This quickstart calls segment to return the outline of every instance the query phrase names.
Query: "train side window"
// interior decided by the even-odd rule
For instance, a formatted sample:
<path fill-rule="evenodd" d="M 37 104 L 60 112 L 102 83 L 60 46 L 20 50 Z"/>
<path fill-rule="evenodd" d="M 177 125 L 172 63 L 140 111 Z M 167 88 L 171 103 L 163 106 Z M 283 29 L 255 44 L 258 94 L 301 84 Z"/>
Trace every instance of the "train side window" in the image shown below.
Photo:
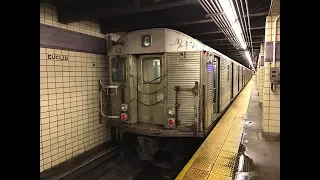
<path fill-rule="evenodd" d="M 230 79 L 229 75 L 230 77 L 230 71 L 229 67 L 231 66 L 227 65 L 227 82 L 229 82 L 229 77 Z"/>
<path fill-rule="evenodd" d="M 159 58 L 147 58 L 143 59 L 143 65 L 142 63 L 143 69 L 143 81 L 153 83 L 158 83 L 160 82 L 161 70 L 161 62 Z"/>
<path fill-rule="evenodd" d="M 123 58 L 119 57 L 121 58 L 113 58 L 112 61 L 112 81 L 117 82 L 124 82 L 126 79 L 126 65 L 125 58 L 121 57 Z"/>

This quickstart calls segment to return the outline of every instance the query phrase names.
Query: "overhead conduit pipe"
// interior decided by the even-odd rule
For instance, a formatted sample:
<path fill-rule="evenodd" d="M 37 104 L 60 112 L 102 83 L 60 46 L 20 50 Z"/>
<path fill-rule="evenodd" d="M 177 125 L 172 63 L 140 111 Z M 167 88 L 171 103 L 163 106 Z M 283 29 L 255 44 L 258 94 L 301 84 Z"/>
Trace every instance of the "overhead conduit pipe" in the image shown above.
<path fill-rule="evenodd" d="M 233 7 L 232 1 L 226 0 L 227 2 L 219 0 L 199 0 L 199 2 L 203 8 L 214 21 L 215 23 L 227 37 L 236 49 L 243 49 L 246 51 L 240 52 L 244 59 L 248 59 L 249 62 L 253 69 L 252 62 L 249 51 L 247 49 L 248 45 L 246 44 L 248 43 L 252 46 L 252 41 L 250 29 L 250 25 L 248 28 L 246 20 L 242 21 L 242 18 L 237 17 L 236 8 Z M 240 16 L 245 16 L 245 13 L 249 16 L 247 7 L 248 8 L 247 2 L 243 3 L 240 1 L 241 5 L 239 9 L 239 7 L 236 0 L 237 9 Z M 233 16 L 229 13 L 235 13 L 233 18 L 228 16 Z M 254 49 L 251 46 L 252 54 Z M 248 25 L 250 22 L 248 16 Z M 249 28 L 249 32 L 250 33 L 245 29 Z M 242 13 L 238 10 L 242 9 Z M 243 32 L 240 35 L 239 32 L 241 31 Z M 225 3 L 230 3 L 230 8 L 228 4 Z M 244 9 L 244 8 L 246 8 L 247 13 Z M 238 23 L 235 21 L 239 21 Z"/>

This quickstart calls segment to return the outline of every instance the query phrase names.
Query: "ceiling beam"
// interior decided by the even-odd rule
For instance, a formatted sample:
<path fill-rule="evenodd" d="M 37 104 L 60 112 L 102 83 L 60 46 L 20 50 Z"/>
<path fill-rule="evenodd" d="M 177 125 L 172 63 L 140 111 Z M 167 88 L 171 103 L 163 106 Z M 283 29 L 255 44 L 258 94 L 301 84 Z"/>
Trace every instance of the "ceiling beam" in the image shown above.
<path fill-rule="evenodd" d="M 189 16 L 188 16 L 181 14 L 177 13 L 173 16 L 168 15 L 161 15 L 163 16 L 158 15 L 150 21 L 150 17 L 146 15 L 137 15 L 129 17 L 122 17 L 116 18 L 118 19 L 113 18 L 109 20 L 102 20 L 100 21 L 101 27 L 102 32 L 105 33 L 110 32 L 108 33 L 116 32 L 127 31 L 126 32 L 139 29 L 154 28 L 177 28 L 186 25 L 194 25 L 198 23 L 201 23 L 206 20 L 193 20 L 196 18 L 200 19 L 198 18 L 200 17 L 195 15 Z"/>
<path fill-rule="evenodd" d="M 194 36 L 195 35 L 201 35 L 210 34 L 223 33 L 221 30 L 217 31 L 206 32 L 198 33 L 191 33 L 189 34 Z M 256 30 L 265 29 L 265 26 L 260 26 L 262 27 L 253 27 L 249 30 Z"/>
<path fill-rule="evenodd" d="M 215 41 L 219 41 L 230 40 L 227 38 L 220 38 L 218 39 L 205 39 L 203 40 L 199 39 L 203 42 Z M 257 36 L 250 36 L 253 38 L 259 38 L 264 37 L 264 35 L 261 35 Z"/>
<path fill-rule="evenodd" d="M 262 7 L 266 6 L 266 3 L 262 1 L 263 2 L 259 2 L 261 3 L 255 5 L 254 7 L 250 8 L 249 9 L 249 13 L 258 12 L 256 11 Z"/>
<path fill-rule="evenodd" d="M 153 22 L 147 23 L 142 23 L 144 22 L 148 22 L 143 19 L 144 18 L 137 19 L 139 18 L 132 19 L 127 21 L 129 22 L 124 21 L 120 21 L 116 22 L 112 21 L 100 21 L 102 34 L 103 33 L 107 33 L 124 32 L 129 32 L 135 30 L 141 29 L 156 28 L 175 28 L 180 26 L 189 24 L 193 24 L 193 21 L 187 22 L 181 22 L 181 18 L 184 18 L 182 17 L 180 18 L 177 16 L 170 18 L 170 21 L 164 19 L 160 20 L 153 20 Z M 168 22 L 163 22 L 166 21 Z M 120 22 L 121 24 L 118 23 Z"/>
<path fill-rule="evenodd" d="M 215 22 L 211 19 L 206 19 L 204 20 L 192 21 L 188 22 L 184 22 L 175 24 L 175 26 L 191 25 L 195 24 L 210 23 L 212 22 L 213 23 Z M 250 17 L 264 16 L 268 15 L 268 12 L 261 12 L 263 13 L 250 14 Z M 209 15 L 210 17 L 210 14 L 205 15 L 207 16 Z"/>
<path fill-rule="evenodd" d="M 182 6 L 195 4 L 199 5 L 199 4 L 198 0 L 182 0 L 174 2 L 166 3 L 159 4 L 147 7 L 139 7 L 139 5 L 126 7 L 123 7 L 124 5 L 121 7 L 110 6 L 110 4 L 116 4 L 114 3 L 108 2 L 100 0 L 94 6 L 90 7 L 78 7 L 72 6 L 68 7 L 66 3 L 63 8 L 63 5 L 61 5 L 61 10 L 58 16 L 60 22 L 68 23 L 86 20 L 88 20 L 100 18 L 108 18 L 116 16 L 121 16 L 139 13 L 165 9 L 170 8 Z"/>
<path fill-rule="evenodd" d="M 249 17 L 256 17 L 263 16 L 267 16 L 269 12 L 262 12 L 258 13 L 251 13 L 250 12 Z M 246 16 L 242 16 L 241 18 L 248 17 L 248 15 L 244 15 Z"/>
<path fill-rule="evenodd" d="M 230 43 L 231 44 L 217 44 L 219 43 L 215 44 L 209 43 L 207 45 L 218 47 L 216 46 L 232 46 L 232 47 L 234 46 Z"/>
<path fill-rule="evenodd" d="M 249 14 L 249 17 L 257 17 L 262 16 L 267 16 L 269 12 L 262 12 L 258 13 L 253 13 Z M 224 13 L 218 13 L 214 14 L 207 14 L 206 17 L 210 17 L 224 15 Z M 247 15 L 243 15 L 245 16 L 241 16 L 240 18 L 248 17 Z M 212 20 L 211 20 L 212 22 L 214 21 Z"/>
<path fill-rule="evenodd" d="M 263 43 L 263 41 L 252 41 L 253 44 L 259 44 Z"/>
<path fill-rule="evenodd" d="M 146 25 L 144 22 L 150 21 L 150 19 L 147 15 L 143 15 L 143 16 L 121 18 L 119 19 L 103 20 L 102 19 L 101 24 L 108 24 L 103 28 L 102 32 L 104 33 L 109 32 L 109 33 L 122 31 L 129 31 L 139 29 L 144 29 L 145 27 L 149 28 L 158 27 L 164 27 L 168 28 L 185 26 L 187 25 L 191 25 L 207 23 L 213 23 L 213 19 L 199 20 L 191 20 L 187 21 L 185 16 L 174 16 L 168 21 L 169 20 L 164 21 L 160 21 L 155 19 L 150 23 Z M 218 31 L 206 32 L 197 34 L 195 33 L 191 35 L 209 34 L 222 33 L 222 32 L 223 31 L 219 30 Z M 255 30 L 264 29 L 265 27 L 266 26 L 261 26 L 259 27 L 252 27 L 251 30 Z M 135 23 L 132 22 L 137 22 Z"/>
<path fill-rule="evenodd" d="M 232 52 L 243 51 L 245 50 L 238 50 L 235 48 L 224 48 L 218 47 L 220 48 L 216 48 L 216 50 L 219 50 L 227 52 Z"/>
<path fill-rule="evenodd" d="M 234 47 L 231 43 L 229 44 L 208 44 L 206 45 L 214 47 L 225 46 L 230 46 Z M 253 47 L 261 47 L 259 46 L 252 46 Z M 251 46 L 250 46 L 250 47 L 251 47 Z"/>

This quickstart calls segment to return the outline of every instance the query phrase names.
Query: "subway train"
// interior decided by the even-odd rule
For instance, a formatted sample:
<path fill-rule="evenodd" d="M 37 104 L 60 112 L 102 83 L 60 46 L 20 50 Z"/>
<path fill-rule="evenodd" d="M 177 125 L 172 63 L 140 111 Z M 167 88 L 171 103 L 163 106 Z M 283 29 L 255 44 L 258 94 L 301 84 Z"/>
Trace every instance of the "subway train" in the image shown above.
<path fill-rule="evenodd" d="M 109 84 L 105 85 L 100 82 L 100 102 L 108 100 L 107 106 L 101 105 L 100 109 L 102 114 L 117 132 L 117 137 L 121 139 L 123 133 L 131 133 L 136 135 L 139 157 L 144 160 L 152 160 L 156 153 L 162 149 L 173 152 L 172 148 L 177 144 L 176 139 L 187 138 L 205 138 L 210 132 L 218 120 L 253 75 L 253 71 L 197 40 L 181 32 L 165 28 L 156 28 L 130 32 L 119 39 L 108 51 L 109 67 Z"/>

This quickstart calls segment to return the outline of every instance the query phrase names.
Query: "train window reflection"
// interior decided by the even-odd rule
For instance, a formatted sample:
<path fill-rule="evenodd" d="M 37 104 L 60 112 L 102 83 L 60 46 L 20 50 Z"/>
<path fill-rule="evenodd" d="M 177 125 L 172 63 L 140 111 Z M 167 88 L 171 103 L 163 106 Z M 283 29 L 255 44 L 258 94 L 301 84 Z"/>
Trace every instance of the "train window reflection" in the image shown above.
<path fill-rule="evenodd" d="M 125 58 L 113 58 L 112 61 L 112 80 L 115 82 L 124 82 L 126 79 L 126 69 Z"/>
<path fill-rule="evenodd" d="M 160 59 L 156 58 L 145 58 L 147 59 L 143 59 L 143 80 L 146 82 L 154 83 L 158 83 L 160 82 L 161 70 L 161 63 Z M 153 82 L 150 82 L 151 81 Z"/>

